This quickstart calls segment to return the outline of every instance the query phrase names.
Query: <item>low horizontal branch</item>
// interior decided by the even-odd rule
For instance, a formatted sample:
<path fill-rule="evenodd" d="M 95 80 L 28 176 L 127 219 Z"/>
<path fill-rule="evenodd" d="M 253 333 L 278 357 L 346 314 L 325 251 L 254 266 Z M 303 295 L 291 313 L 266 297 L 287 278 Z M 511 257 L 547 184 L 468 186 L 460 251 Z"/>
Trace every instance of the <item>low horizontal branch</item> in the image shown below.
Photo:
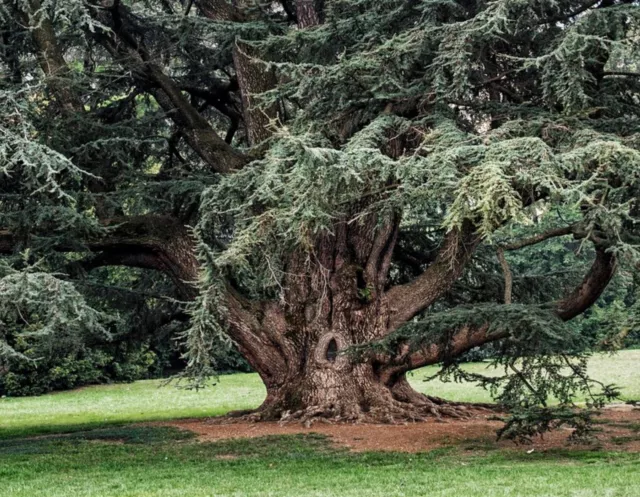
<path fill-rule="evenodd" d="M 503 250 L 510 251 L 517 250 L 529 246 L 543 242 L 551 238 L 573 234 L 577 225 L 576 224 L 552 229 L 536 235 L 513 242 L 505 244 L 502 244 L 498 247 Z"/>
<path fill-rule="evenodd" d="M 435 364 L 443 360 L 445 352 L 454 358 L 473 348 L 509 337 L 509 331 L 505 330 L 490 333 L 490 322 L 475 326 L 463 326 L 454 333 L 450 341 L 446 344 L 439 344 L 433 343 L 423 347 L 419 350 L 412 350 L 408 343 L 402 343 L 398 345 L 395 355 L 377 358 L 388 375 L 398 374 L 425 366 Z M 605 290 L 614 274 L 617 266 L 615 256 L 610 252 L 596 246 L 596 256 L 589 270 L 579 285 L 564 298 L 556 302 L 554 312 L 562 321 L 568 321 L 581 314 L 587 309 L 592 306 Z"/>

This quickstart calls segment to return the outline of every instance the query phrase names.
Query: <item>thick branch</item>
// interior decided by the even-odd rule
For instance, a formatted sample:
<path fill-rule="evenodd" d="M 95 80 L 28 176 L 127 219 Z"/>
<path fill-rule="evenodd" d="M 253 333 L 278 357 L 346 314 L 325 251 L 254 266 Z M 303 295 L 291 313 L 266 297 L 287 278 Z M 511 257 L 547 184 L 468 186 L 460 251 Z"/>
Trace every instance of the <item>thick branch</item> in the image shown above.
<path fill-rule="evenodd" d="M 277 303 L 249 301 L 229 286 L 226 296 L 226 305 L 227 333 L 236 344 L 240 352 L 253 368 L 258 372 L 268 388 L 279 386 L 278 382 L 282 380 L 283 374 L 290 367 L 287 363 L 288 359 L 294 357 L 296 353 L 291 342 L 285 338 L 286 324 L 285 317 Z"/>
<path fill-rule="evenodd" d="M 490 332 L 490 322 L 476 327 L 465 326 L 455 333 L 448 345 L 432 344 L 418 351 L 410 351 L 408 345 L 402 345 L 396 356 L 383 361 L 390 365 L 386 374 L 397 374 L 442 361 L 445 353 L 450 356 L 455 357 L 475 347 L 509 337 L 509 331 L 505 330 Z M 577 316 L 594 304 L 606 288 L 616 269 L 616 263 L 614 255 L 596 247 L 596 257 L 590 269 L 581 283 L 574 291 L 556 303 L 554 312 L 560 319 L 567 321 Z"/>
<path fill-rule="evenodd" d="M 604 248 L 600 247 L 596 247 L 596 257 L 590 269 L 579 286 L 573 292 L 563 299 L 558 302 L 556 312 L 560 318 L 566 321 L 576 317 L 594 304 L 602 293 L 606 288 L 615 272 L 617 266 L 615 256 L 610 252 L 606 252 Z"/>
<path fill-rule="evenodd" d="M 247 15 L 242 10 L 238 9 L 234 3 L 224 0 L 195 0 L 195 4 L 204 16 L 210 19 L 218 21 L 243 22 L 247 21 Z"/>
<path fill-rule="evenodd" d="M 38 0 L 31 0 L 27 5 L 28 10 L 23 16 L 30 27 L 33 40 L 36 47 L 36 57 L 41 68 L 49 80 L 49 86 L 52 92 L 65 111 L 72 112 L 81 112 L 83 108 L 82 104 L 72 92 L 67 81 L 63 81 L 69 74 L 69 69 L 59 45 L 50 19 L 46 14 Z"/>
<path fill-rule="evenodd" d="M 315 0 L 296 0 L 295 3 L 297 23 L 300 29 L 312 27 L 320 24 L 320 18 L 315 6 Z"/>
<path fill-rule="evenodd" d="M 504 304 L 511 304 L 512 300 L 512 291 L 513 277 L 508 263 L 505 257 L 503 248 L 499 247 L 497 251 L 497 256 L 501 266 L 503 272 L 505 284 L 504 295 Z"/>
<path fill-rule="evenodd" d="M 270 68 L 258 58 L 257 53 L 253 46 L 252 46 L 237 39 L 233 49 L 233 58 L 241 94 L 248 139 L 250 145 L 255 145 L 264 141 L 272 135 L 272 122 L 278 119 L 279 112 L 279 106 L 275 103 L 265 106 L 261 105 L 256 97 L 276 87 L 277 81 L 274 69 Z"/>
<path fill-rule="evenodd" d="M 141 83 L 148 88 L 163 109 L 181 130 L 185 139 L 190 146 L 215 172 L 226 173 L 243 167 L 249 159 L 225 142 L 213 129 L 205 118 L 191 105 L 174 80 L 165 74 L 160 66 L 154 62 L 146 49 L 131 30 L 129 19 L 129 10 L 117 2 L 111 9 L 96 9 L 98 20 L 111 29 L 108 31 L 103 30 L 97 37 L 99 42 L 122 64 L 132 70 L 132 74 Z"/>
<path fill-rule="evenodd" d="M 233 48 L 233 60 L 242 100 L 244 117 L 249 145 L 256 145 L 268 139 L 273 133 L 273 122 L 279 118 L 279 106 L 276 102 L 269 105 L 261 105 L 257 97 L 277 87 L 277 81 L 275 70 L 259 59 L 259 55 L 253 46 L 243 41 L 238 39 Z M 252 5 L 245 0 L 239 0 L 232 5 L 223 0 L 196 0 L 196 4 L 203 15 L 214 21 L 248 22 L 259 19 L 259 11 L 255 9 L 251 10 Z M 320 21 L 312 0 L 296 0 L 296 9 L 299 28 L 305 28 L 317 25 Z"/>
<path fill-rule="evenodd" d="M 255 145 L 270 137 L 272 133 L 271 122 L 278 118 L 278 106 L 274 103 L 264 108 L 257 105 L 256 96 L 276 87 L 277 82 L 274 70 L 267 67 L 265 63 L 260 61 L 254 48 L 250 45 L 237 39 L 232 52 L 233 60 L 242 100 L 244 117 L 249 145 Z M 202 14 L 209 19 L 216 21 L 245 22 L 255 20 L 257 12 L 247 9 L 244 1 L 237 2 L 232 5 L 224 0 L 197 0 L 196 4 Z"/>
<path fill-rule="evenodd" d="M 195 299 L 196 291 L 192 284 L 197 278 L 199 266 L 195 253 L 195 242 L 186 228 L 177 219 L 167 216 L 139 216 L 137 217 L 119 218 L 106 221 L 107 232 L 105 236 L 83 242 L 86 249 L 97 254 L 82 264 L 86 270 L 101 266 L 118 265 L 151 269 L 162 271 L 171 278 L 185 300 Z M 0 254 L 13 254 L 21 242 L 7 230 L 0 230 Z M 59 245 L 56 250 L 76 253 L 80 250 L 78 245 Z"/>
<path fill-rule="evenodd" d="M 388 332 L 392 332 L 415 315 L 428 307 L 451 288 L 462 272 L 467 262 L 480 241 L 480 237 L 475 232 L 469 222 L 461 230 L 454 229 L 447 234 L 435 260 L 422 274 L 413 281 L 407 284 L 393 287 L 385 294 L 392 310 L 388 325 Z"/>

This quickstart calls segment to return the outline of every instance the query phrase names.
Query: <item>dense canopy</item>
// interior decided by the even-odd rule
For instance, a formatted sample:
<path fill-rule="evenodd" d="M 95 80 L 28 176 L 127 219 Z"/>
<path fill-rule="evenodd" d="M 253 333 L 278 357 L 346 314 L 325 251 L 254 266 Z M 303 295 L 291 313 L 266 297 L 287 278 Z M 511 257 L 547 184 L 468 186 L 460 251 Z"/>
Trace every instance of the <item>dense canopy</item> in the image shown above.
<path fill-rule="evenodd" d="M 443 363 L 447 374 L 459 375 L 455 364 L 479 346 L 512 374 L 480 380 L 515 412 L 542 409 L 543 426 L 565 416 L 576 388 L 596 404 L 602 400 L 585 374 L 581 355 L 636 329 L 633 309 L 606 335 L 589 333 L 588 320 L 576 321 L 609 287 L 609 302 L 635 303 L 631 283 L 640 261 L 640 7 L 631 0 L 284 0 L 271 2 L 211 0 L 2 0 L 0 11 L 1 48 L 0 99 L 0 358 L 8 371 L 32 347 L 45 350 L 136 328 L 141 307 L 158 315 L 155 328 L 190 317 L 189 325 L 172 329 L 182 343 L 189 371 L 196 376 L 213 372 L 213 352 L 233 343 L 266 383 L 268 396 L 257 417 L 312 420 L 318 417 L 387 420 L 464 414 L 464 407 L 413 392 L 404 374 L 423 365 Z M 557 412 L 545 406 L 551 393 L 562 402 Z M 135 300 L 126 290 L 135 285 Z"/>

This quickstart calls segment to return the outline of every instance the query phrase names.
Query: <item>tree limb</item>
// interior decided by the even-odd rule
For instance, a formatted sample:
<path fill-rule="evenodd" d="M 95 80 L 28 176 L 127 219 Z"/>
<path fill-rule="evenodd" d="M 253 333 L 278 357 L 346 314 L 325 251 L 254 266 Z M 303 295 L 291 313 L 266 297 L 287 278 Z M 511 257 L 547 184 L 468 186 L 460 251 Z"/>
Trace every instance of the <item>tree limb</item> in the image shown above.
<path fill-rule="evenodd" d="M 385 296 L 392 310 L 388 325 L 388 332 L 392 332 L 415 315 L 428 307 L 447 291 L 451 288 L 460 275 L 481 239 L 468 221 L 461 229 L 454 229 L 447 234 L 435 260 L 423 273 L 410 283 L 393 287 L 386 292 Z"/>
<path fill-rule="evenodd" d="M 401 345 L 396 355 L 392 357 L 382 358 L 381 362 L 388 365 L 386 374 L 397 374 L 428 365 L 435 364 L 442 361 L 445 353 L 451 356 L 456 357 L 473 348 L 491 342 L 509 337 L 509 331 L 501 330 L 490 332 L 490 323 L 485 323 L 476 327 L 464 326 L 454 334 L 449 343 L 443 345 L 434 343 L 417 351 L 412 352 L 407 344 Z M 616 269 L 616 263 L 615 256 L 601 248 L 596 248 L 596 257 L 591 267 L 578 287 L 560 301 L 556 302 L 554 312 L 560 319 L 567 321 L 577 316 L 594 304 L 606 288 Z"/>
<path fill-rule="evenodd" d="M 505 257 L 503 248 L 499 247 L 497 250 L 497 256 L 501 266 L 504 276 L 505 285 L 504 292 L 504 303 L 508 305 L 512 303 L 512 294 L 513 276 L 508 263 Z"/>
<path fill-rule="evenodd" d="M 522 239 L 518 241 L 506 244 L 501 244 L 500 248 L 507 251 L 516 250 L 532 245 L 540 243 L 551 238 L 568 235 L 573 233 L 577 225 L 576 224 L 568 226 L 552 229 L 528 238 Z"/>
<path fill-rule="evenodd" d="M 189 102 L 173 79 L 166 75 L 160 66 L 156 64 L 144 45 L 131 31 L 130 13 L 125 6 L 117 3 L 112 8 L 95 8 L 95 14 L 99 21 L 110 29 L 96 31 L 96 39 L 123 65 L 131 69 L 134 77 L 151 92 L 162 108 L 181 130 L 186 142 L 215 172 L 226 173 L 242 168 L 250 159 L 226 143 L 213 129 L 208 122 Z"/>
<path fill-rule="evenodd" d="M 84 249 L 93 252 L 95 256 L 83 262 L 82 266 L 87 270 L 104 266 L 118 265 L 158 270 L 167 274 L 176 286 L 185 300 L 192 300 L 196 295 L 196 290 L 192 283 L 198 278 L 199 265 L 195 253 L 195 242 L 186 227 L 176 219 L 169 216 L 158 216 L 149 215 L 113 219 L 103 222 L 108 232 L 102 237 L 84 241 L 82 245 L 58 245 L 55 250 L 67 252 L 80 252 Z M 21 242 L 9 230 L 0 230 L 0 254 L 7 255 L 14 253 Z"/>
<path fill-rule="evenodd" d="M 73 94 L 64 78 L 69 75 L 69 68 L 64 58 L 56 37 L 52 23 L 38 0 L 33 0 L 24 3 L 28 11 L 21 13 L 25 23 L 29 25 L 33 40 L 37 48 L 36 57 L 41 68 L 49 80 L 49 87 L 65 112 L 83 112 L 83 106 L 79 99 Z"/>

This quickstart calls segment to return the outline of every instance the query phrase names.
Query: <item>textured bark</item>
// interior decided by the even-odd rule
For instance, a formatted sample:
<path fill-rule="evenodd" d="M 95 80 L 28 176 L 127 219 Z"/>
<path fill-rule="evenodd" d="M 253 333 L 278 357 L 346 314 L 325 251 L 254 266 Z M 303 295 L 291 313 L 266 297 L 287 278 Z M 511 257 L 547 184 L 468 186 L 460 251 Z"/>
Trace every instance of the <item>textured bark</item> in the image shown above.
<path fill-rule="evenodd" d="M 374 215 L 358 223 L 336 225 L 334 234 L 321 237 L 316 243 L 313 258 L 302 252 L 293 255 L 286 266 L 283 301 L 260 304 L 245 302 L 236 296 L 228 301 L 230 333 L 251 365 L 261 376 L 267 388 L 267 398 L 255 415 L 260 419 L 298 420 L 309 423 L 318 418 L 355 421 L 362 420 L 390 422 L 444 415 L 461 416 L 465 410 L 462 406 L 440 405 L 430 398 L 413 391 L 400 371 L 390 370 L 385 362 L 374 358 L 362 362 L 344 351 L 352 346 L 364 344 L 387 335 L 394 322 L 388 294 L 384 292 L 391 255 L 395 246 L 400 218 L 391 215 L 381 224 Z M 441 294 L 449 287 L 441 285 L 435 292 Z"/>
<path fill-rule="evenodd" d="M 580 284 L 566 297 L 555 303 L 554 313 L 563 321 L 568 321 L 582 313 L 592 306 L 602 294 L 615 273 L 617 266 L 615 256 L 597 247 L 594 262 Z M 436 364 L 444 359 L 445 350 L 436 343 L 417 351 L 411 351 L 408 346 L 401 346 L 397 354 L 392 357 L 385 357 L 384 360 L 390 372 L 399 374 L 428 365 Z M 487 322 L 475 327 L 465 326 L 455 332 L 445 354 L 455 357 L 468 351 L 475 347 L 506 338 L 510 335 L 508 330 L 491 331 L 490 323 Z"/>
<path fill-rule="evenodd" d="M 465 408 L 448 405 L 412 390 L 405 378 L 406 371 L 442 361 L 444 350 L 437 343 L 415 352 L 402 345 L 395 355 L 381 355 L 358 361 L 343 352 L 349 348 L 382 338 L 436 302 L 455 283 L 481 240 L 470 222 L 447 234 L 437 255 L 420 276 L 408 284 L 388 289 L 386 284 L 400 224 L 399 215 L 380 220 L 377 216 L 362 216 L 357 223 L 337 222 L 331 235 L 319 236 L 312 250 L 292 254 L 286 263 L 282 299 L 276 302 L 256 302 L 245 299 L 229 284 L 226 299 L 228 332 L 252 367 L 259 373 L 267 388 L 267 398 L 255 416 L 265 419 L 293 419 L 311 422 L 319 417 L 345 420 L 398 421 L 443 415 L 460 416 Z M 152 95 L 176 125 L 182 137 L 213 171 L 227 174 L 242 168 L 249 159 L 217 134 L 172 77 L 145 46 L 143 38 L 130 20 L 130 10 L 120 2 L 99 2 L 105 7 L 94 11 L 97 18 L 110 29 L 96 32 L 96 39 L 132 74 L 139 86 Z M 186 301 L 195 297 L 194 281 L 198 271 L 194 242 L 184 226 L 168 216 L 146 216 L 105 221 L 112 228 L 105 237 L 87 241 L 85 248 L 95 253 L 85 264 L 86 269 L 107 265 L 125 265 L 161 270 L 173 280 Z M 271 121 L 278 119 L 278 105 L 258 106 L 257 95 L 276 88 L 276 76 L 248 41 L 237 40 L 233 50 L 233 60 L 242 103 L 247 139 L 252 146 L 265 141 L 272 133 Z M 49 20 L 39 17 L 37 0 L 31 0 L 25 23 L 31 27 L 40 66 L 49 77 L 53 94 L 66 112 L 83 112 L 83 106 L 74 96 L 68 84 L 58 84 L 69 72 Z M 593 267 L 580 286 L 556 306 L 560 319 L 571 319 L 593 304 L 606 286 L 615 270 L 615 258 L 599 248 Z M 202 15 L 216 21 L 251 22 L 260 11 L 251 0 L 194 0 Z M 479 345 L 507 337 L 506 333 L 490 333 L 490 322 L 480 326 L 457 329 L 446 351 L 455 356 Z M 321 22 L 312 0 L 294 0 L 298 29 L 310 28 Z M 503 247 L 509 251 L 574 231 L 569 226 Z M 0 253 L 11 253 L 20 242 L 10 232 L 0 230 Z M 396 138 L 390 140 L 388 154 L 396 158 L 406 147 Z M 78 251 L 78 247 L 58 247 L 62 250 Z"/>
<path fill-rule="evenodd" d="M 278 105 L 274 103 L 267 106 L 261 105 L 257 96 L 276 87 L 277 81 L 274 69 L 267 67 L 266 63 L 260 60 L 256 51 L 250 44 L 237 40 L 233 50 L 233 59 L 242 99 L 244 112 L 245 126 L 248 140 L 250 145 L 255 145 L 267 139 L 272 133 L 273 122 L 278 118 Z"/>
<path fill-rule="evenodd" d="M 470 258 L 481 240 L 469 222 L 460 229 L 454 229 L 448 233 L 435 261 L 415 280 L 407 284 L 393 288 L 388 293 L 388 298 L 395 304 L 389 328 L 394 330 L 417 314 L 431 305 L 446 291 L 450 288 L 461 275 L 465 265 Z"/>
<path fill-rule="evenodd" d="M 605 248 L 596 247 L 596 256 L 590 269 L 581 283 L 573 292 L 559 302 L 557 308 L 557 314 L 564 320 L 569 320 L 577 316 L 593 305 L 606 288 L 615 273 L 617 265 L 615 256 L 610 252 L 606 252 Z"/>
<path fill-rule="evenodd" d="M 346 421 L 370 421 L 393 422 L 422 419 L 429 416 L 465 416 L 470 406 L 452 404 L 414 391 L 405 379 L 406 372 L 426 365 L 439 363 L 448 355 L 455 357 L 475 347 L 508 337 L 507 331 L 491 331 L 490 322 L 476 327 L 465 326 L 455 332 L 447 345 L 435 343 L 416 351 L 401 345 L 395 355 L 381 354 L 357 360 L 353 356 L 343 353 L 345 349 L 384 337 L 399 326 L 399 311 L 406 320 L 427 302 L 432 302 L 448 290 L 460 273 L 477 241 L 470 233 L 466 239 L 458 236 L 446 238 L 435 261 L 436 270 L 427 270 L 428 282 L 423 274 L 419 283 L 384 291 L 389 259 L 397 238 L 398 219 L 390 218 L 381 225 L 366 221 L 356 226 L 338 225 L 334 236 L 326 236 L 317 242 L 314 253 L 318 260 L 313 261 L 299 253 L 291 259 L 287 268 L 284 302 L 258 305 L 233 301 L 231 326 L 234 337 L 251 364 L 260 374 L 267 388 L 267 399 L 254 416 L 259 419 L 298 420 L 309 424 L 320 417 Z M 602 293 L 615 270 L 615 258 L 599 248 L 592 268 L 578 287 L 556 304 L 556 314 L 564 321 L 588 309 Z M 399 295 L 412 296 L 405 304 L 394 301 Z M 464 255 L 451 258 L 452 249 Z M 405 293 L 412 287 L 415 295 Z M 422 299 L 418 305 L 415 293 Z M 443 263 L 448 253 L 448 265 Z"/>
<path fill-rule="evenodd" d="M 320 18 L 316 9 L 314 0 L 295 0 L 297 23 L 299 28 L 306 28 L 315 26 L 320 24 Z"/>
<path fill-rule="evenodd" d="M 140 216 L 111 220 L 104 224 L 115 227 L 106 237 L 88 242 L 88 247 L 98 254 L 84 264 L 86 269 L 108 265 L 119 265 L 152 269 L 165 273 L 175 285 L 182 299 L 193 300 L 197 294 L 194 284 L 198 276 L 199 264 L 196 257 L 195 242 L 190 232 L 177 219 L 167 216 Z"/>
<path fill-rule="evenodd" d="M 511 270 L 507 260 L 504 254 L 504 250 L 502 247 L 498 247 L 497 252 L 497 256 L 501 266 L 503 272 L 504 280 L 504 304 L 511 304 L 512 300 L 512 292 L 513 278 Z"/>
<path fill-rule="evenodd" d="M 279 117 L 279 106 L 276 102 L 265 106 L 259 102 L 259 95 L 274 89 L 277 85 L 277 78 L 273 68 L 269 68 L 267 63 L 261 60 L 258 52 L 250 43 L 237 39 L 233 49 L 233 60 L 241 96 L 247 139 L 250 145 L 256 145 L 268 139 L 273 134 L 273 124 Z M 196 4 L 203 15 L 211 20 L 237 22 L 244 22 L 255 20 L 258 11 L 254 2 L 250 0 L 236 0 L 233 4 L 222 0 L 197 0 Z M 297 0 L 296 7 L 298 26 L 304 28 L 317 25 L 320 21 L 312 1 Z"/>
<path fill-rule="evenodd" d="M 243 22 L 247 20 L 245 14 L 233 4 L 225 0 L 195 0 L 195 4 L 204 16 L 210 19 L 220 21 L 239 22 Z"/>

